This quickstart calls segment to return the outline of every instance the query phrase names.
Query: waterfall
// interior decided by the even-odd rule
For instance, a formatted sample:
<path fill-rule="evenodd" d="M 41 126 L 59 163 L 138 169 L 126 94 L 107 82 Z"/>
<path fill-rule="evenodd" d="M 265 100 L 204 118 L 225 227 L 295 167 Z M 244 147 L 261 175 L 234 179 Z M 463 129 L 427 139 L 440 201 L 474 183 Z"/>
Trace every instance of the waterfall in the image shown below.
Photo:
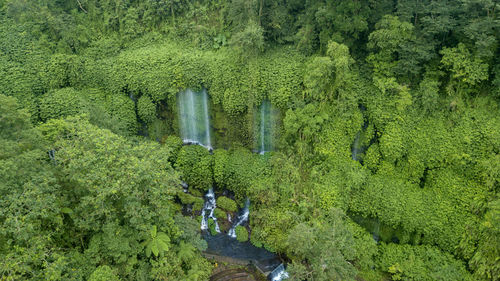
<path fill-rule="evenodd" d="M 206 200 L 203 208 L 201 216 L 202 216 L 201 229 L 203 230 L 207 230 L 208 228 L 208 218 L 212 218 L 215 224 L 215 228 L 216 232 L 220 233 L 220 229 L 219 226 L 217 222 L 217 218 L 214 215 L 214 211 L 216 207 L 216 202 L 215 195 L 213 191 L 213 188 L 210 188 L 205 196 Z"/>
<path fill-rule="evenodd" d="M 289 276 L 287 272 L 286 272 L 283 264 L 281 264 L 273 270 L 268 276 L 268 280 L 275 281 L 280 281 L 288 278 Z"/>
<path fill-rule="evenodd" d="M 203 90 L 202 95 L 203 103 L 203 107 L 205 124 L 205 145 L 209 147 L 210 148 L 212 148 L 211 143 L 210 133 L 210 129 L 209 120 L 207 95 L 206 90 Z"/>
<path fill-rule="evenodd" d="M 245 202 L 245 205 L 240 214 L 237 218 L 235 222 L 231 228 L 228 233 L 229 236 L 233 238 L 236 238 L 236 235 L 235 228 L 240 225 L 248 221 L 249 212 L 249 208 L 250 202 L 248 198 L 247 198 Z"/>
<path fill-rule="evenodd" d="M 265 151 L 265 112 L 262 108 L 261 111 L 261 118 L 260 129 L 261 127 L 260 134 L 260 148 L 259 150 L 262 155 Z"/>
<path fill-rule="evenodd" d="M 210 150 L 212 150 L 209 114 L 208 97 L 206 90 L 199 92 L 194 92 L 188 89 L 178 94 L 179 123 L 180 133 L 184 143 L 189 144 L 197 144 L 205 147 Z"/>
<path fill-rule="evenodd" d="M 273 109 L 269 101 L 266 100 L 262 102 L 259 108 L 259 113 L 261 114 L 256 115 L 256 122 L 259 127 L 256 131 L 256 136 L 257 136 L 256 140 L 259 154 L 263 154 L 273 150 L 273 128 L 275 119 L 273 115 L 277 114 Z"/>
<path fill-rule="evenodd" d="M 352 159 L 356 161 L 360 160 L 359 159 L 358 155 L 359 153 L 359 145 L 360 133 L 359 131 L 356 135 L 354 142 L 352 146 Z"/>

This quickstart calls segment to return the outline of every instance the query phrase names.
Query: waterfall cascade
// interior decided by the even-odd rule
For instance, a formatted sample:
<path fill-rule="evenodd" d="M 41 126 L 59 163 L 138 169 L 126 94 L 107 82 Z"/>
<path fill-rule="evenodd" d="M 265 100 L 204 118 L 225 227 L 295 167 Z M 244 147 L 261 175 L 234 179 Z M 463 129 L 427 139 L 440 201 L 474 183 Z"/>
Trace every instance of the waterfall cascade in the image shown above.
<path fill-rule="evenodd" d="M 359 161 L 359 157 L 360 143 L 359 145 L 360 139 L 360 133 L 359 131 L 356 135 L 354 142 L 352 146 L 351 153 L 352 151 L 352 159 L 356 161 Z"/>
<path fill-rule="evenodd" d="M 207 230 L 208 228 L 208 218 L 212 218 L 215 224 L 215 228 L 216 232 L 220 233 L 220 229 L 218 223 L 217 224 L 217 219 L 214 215 L 214 211 L 216 207 L 216 202 L 215 195 L 212 188 L 211 187 L 205 196 L 206 200 L 203 208 L 201 216 L 202 216 L 201 229 L 203 230 Z"/>
<path fill-rule="evenodd" d="M 236 238 L 236 235 L 235 228 L 240 225 L 248 221 L 249 212 L 249 208 L 250 202 L 248 198 L 247 197 L 245 204 L 245 205 L 240 214 L 237 218 L 235 222 L 232 226 L 228 233 L 229 236 L 233 238 Z"/>
<path fill-rule="evenodd" d="M 276 115 L 269 101 L 266 100 L 262 102 L 259 108 L 259 114 L 256 114 L 256 120 L 258 124 L 258 130 L 256 127 L 256 142 L 259 154 L 263 154 L 273 150 L 273 137 L 275 122 L 276 124 L 274 115 Z"/>
<path fill-rule="evenodd" d="M 280 281 L 285 279 L 289 277 L 288 273 L 286 272 L 283 264 L 281 264 L 273 270 L 268 276 L 267 278 L 272 281 Z"/>
<path fill-rule="evenodd" d="M 206 90 L 202 90 L 201 92 L 194 92 L 188 89 L 178 94 L 178 101 L 180 133 L 184 143 L 189 144 L 196 144 L 201 145 L 212 151 L 211 132 L 208 101 L 208 96 Z"/>

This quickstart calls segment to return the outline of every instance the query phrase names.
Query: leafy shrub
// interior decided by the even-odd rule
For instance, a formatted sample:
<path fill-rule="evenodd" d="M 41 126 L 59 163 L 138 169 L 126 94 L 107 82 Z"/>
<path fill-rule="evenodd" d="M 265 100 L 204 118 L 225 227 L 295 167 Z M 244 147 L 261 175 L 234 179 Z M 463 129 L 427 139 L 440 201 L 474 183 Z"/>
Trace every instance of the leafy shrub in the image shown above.
<path fill-rule="evenodd" d="M 248 241 L 248 232 L 246 228 L 240 225 L 235 228 L 236 237 L 239 242 L 244 242 Z"/>
<path fill-rule="evenodd" d="M 209 189 L 212 185 L 212 159 L 207 149 L 203 147 L 195 145 L 185 146 L 179 152 L 177 161 L 175 165 L 182 174 L 182 178 L 189 186 L 205 190 Z"/>
<path fill-rule="evenodd" d="M 224 196 L 219 196 L 221 197 L 217 198 L 217 207 L 218 207 L 227 211 L 232 212 L 236 212 L 237 210 L 237 205 L 235 201 L 231 199 Z"/>
<path fill-rule="evenodd" d="M 112 269 L 108 266 L 106 265 L 102 265 L 97 268 L 91 275 L 88 280 L 91 281 L 118 281 L 121 279 L 120 278 L 116 276 Z"/>
<path fill-rule="evenodd" d="M 156 116 L 156 106 L 148 95 L 143 95 L 138 99 L 137 106 L 137 110 L 139 118 L 143 121 L 148 124 L 152 123 L 155 120 Z"/>
<path fill-rule="evenodd" d="M 193 195 L 187 193 L 181 192 L 180 192 L 177 194 L 182 204 L 194 204 L 199 205 L 199 204 L 203 205 L 204 201 L 202 198 L 193 196 Z"/>
<path fill-rule="evenodd" d="M 75 115 L 83 111 L 83 102 L 79 95 L 79 92 L 71 88 L 65 88 L 63 89 L 55 90 L 50 92 L 43 96 L 40 100 L 39 106 L 40 108 L 39 112 L 40 118 L 44 121 L 51 119 L 59 118 L 68 116 Z"/>
<path fill-rule="evenodd" d="M 179 152 L 182 147 L 183 144 L 182 139 L 177 136 L 173 135 L 171 135 L 167 137 L 165 141 L 165 146 L 168 146 L 171 150 L 171 157 L 169 157 L 169 162 L 173 165 L 174 163 L 177 159 Z"/>
<path fill-rule="evenodd" d="M 453 258 L 451 254 L 441 252 L 438 248 L 431 246 L 417 246 L 393 244 L 386 244 L 382 243 L 380 247 L 380 254 L 378 262 L 378 267 L 382 270 L 391 274 L 393 280 L 449 280 L 472 280 L 463 263 Z"/>
<path fill-rule="evenodd" d="M 216 208 L 214 211 L 214 213 L 215 217 L 219 220 L 223 220 L 227 219 L 227 215 L 225 211 L 221 210 L 220 208 Z"/>
<path fill-rule="evenodd" d="M 209 231 L 211 235 L 216 235 L 219 233 L 216 230 L 215 226 L 216 226 L 215 222 L 212 218 L 208 219 L 208 225 Z"/>

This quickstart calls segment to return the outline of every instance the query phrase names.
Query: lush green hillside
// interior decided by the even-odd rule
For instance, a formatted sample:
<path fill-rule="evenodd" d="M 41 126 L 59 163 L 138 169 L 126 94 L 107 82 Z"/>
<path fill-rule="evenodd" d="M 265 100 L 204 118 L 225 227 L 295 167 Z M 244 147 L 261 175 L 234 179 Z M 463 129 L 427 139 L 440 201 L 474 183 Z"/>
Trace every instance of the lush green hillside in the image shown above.
<path fill-rule="evenodd" d="M 190 204 L 197 215 L 203 206 L 201 195 L 214 184 L 220 207 L 215 215 L 222 220 L 236 209 L 232 200 L 220 196 L 225 189 L 241 208 L 247 197 L 251 202 L 250 233 L 240 226 L 237 238 L 282 255 L 293 280 L 500 280 L 500 122 L 499 3 L 489 0 L 435 1 L 429 0 L 337 1 L 315 0 L 189 0 L 94 0 L 56 1 L 0 0 L 0 235 L 0 280 L 208 280 L 215 265 L 201 256 L 207 245 L 200 235 L 200 220 L 181 215 L 182 204 Z M 214 135 L 213 153 L 200 146 L 181 145 L 177 94 L 186 89 L 206 89 L 211 101 L 210 119 Z M 264 101 L 269 101 L 277 113 L 275 151 L 261 155 L 254 153 L 257 111 Z M 183 193 L 181 181 L 188 183 L 190 193 Z"/>

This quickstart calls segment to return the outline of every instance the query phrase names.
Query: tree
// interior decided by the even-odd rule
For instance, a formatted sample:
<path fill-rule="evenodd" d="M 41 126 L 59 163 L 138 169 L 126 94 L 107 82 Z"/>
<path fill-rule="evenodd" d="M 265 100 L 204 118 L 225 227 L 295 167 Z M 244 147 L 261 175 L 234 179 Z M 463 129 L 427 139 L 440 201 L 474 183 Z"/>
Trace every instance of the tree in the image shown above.
<path fill-rule="evenodd" d="M 302 223 L 297 225 L 291 230 L 288 239 L 289 249 L 293 262 L 289 269 L 292 276 L 292 280 L 303 278 L 318 280 L 353 280 L 356 275 L 356 270 L 350 261 L 354 260 L 353 241 L 352 235 L 344 224 L 341 213 L 333 209 L 324 219 L 324 223 L 320 224 L 313 222 L 309 225 Z M 302 261 L 306 260 L 305 267 L 298 264 Z M 304 275 L 304 270 L 309 273 Z"/>
<path fill-rule="evenodd" d="M 229 42 L 232 45 L 238 48 L 241 54 L 247 55 L 256 54 L 259 52 L 263 51 L 264 46 L 264 42 L 263 31 L 261 27 L 253 21 L 249 21 L 245 28 L 241 31 L 233 35 Z"/>
<path fill-rule="evenodd" d="M 471 90 L 482 81 L 488 79 L 488 65 L 479 58 L 472 55 L 463 43 L 459 43 L 457 47 L 453 48 L 445 48 L 440 52 L 443 56 L 441 62 L 446 69 L 451 72 L 451 86 L 455 85 L 456 91 L 459 95 L 463 92 L 467 92 Z"/>

